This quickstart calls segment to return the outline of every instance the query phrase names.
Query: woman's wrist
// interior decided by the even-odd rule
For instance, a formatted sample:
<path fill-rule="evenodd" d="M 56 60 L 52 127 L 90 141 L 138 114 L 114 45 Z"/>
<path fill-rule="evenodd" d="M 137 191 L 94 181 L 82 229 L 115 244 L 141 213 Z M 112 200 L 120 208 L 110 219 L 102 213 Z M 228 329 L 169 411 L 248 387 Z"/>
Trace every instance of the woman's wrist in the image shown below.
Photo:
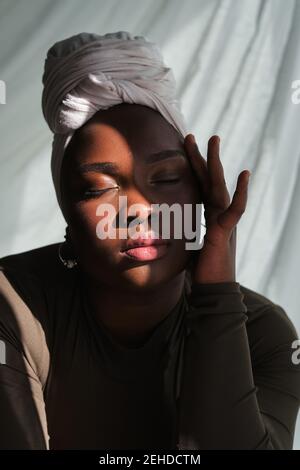
<path fill-rule="evenodd" d="M 244 295 L 240 288 L 240 283 L 236 281 L 225 281 L 227 282 L 204 283 L 192 283 L 191 290 L 189 297 L 189 304 L 191 308 L 203 313 L 207 312 L 216 313 L 246 313 L 247 309 L 243 301 Z"/>

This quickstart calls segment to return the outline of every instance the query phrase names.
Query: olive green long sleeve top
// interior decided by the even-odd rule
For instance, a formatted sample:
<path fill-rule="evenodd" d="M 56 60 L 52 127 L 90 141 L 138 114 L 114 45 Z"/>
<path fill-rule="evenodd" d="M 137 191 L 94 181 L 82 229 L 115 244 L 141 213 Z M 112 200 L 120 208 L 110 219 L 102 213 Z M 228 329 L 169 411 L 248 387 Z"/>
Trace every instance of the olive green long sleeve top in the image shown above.
<path fill-rule="evenodd" d="M 0 259 L 0 449 L 250 449 L 292 449 L 295 426 L 300 400 L 300 366 L 295 359 L 293 344 L 298 337 L 294 326 L 283 308 L 263 296 L 235 282 L 191 285 L 191 290 L 185 289 L 177 305 L 155 328 L 145 343 L 137 348 L 126 348 L 117 343 L 106 329 L 95 319 L 84 294 L 82 273 L 78 267 L 68 270 L 57 259 L 57 243 Z"/>

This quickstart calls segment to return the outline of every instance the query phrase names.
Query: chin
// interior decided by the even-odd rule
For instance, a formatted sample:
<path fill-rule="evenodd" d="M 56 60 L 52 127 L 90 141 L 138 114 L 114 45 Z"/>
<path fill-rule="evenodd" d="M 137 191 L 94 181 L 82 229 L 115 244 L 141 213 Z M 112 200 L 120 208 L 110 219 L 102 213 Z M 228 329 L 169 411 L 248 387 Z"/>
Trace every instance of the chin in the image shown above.
<path fill-rule="evenodd" d="M 151 265 L 143 265 L 132 267 L 122 273 L 122 282 L 127 289 L 137 292 L 145 292 L 150 291 L 161 286 L 166 283 L 174 277 L 177 273 L 169 273 L 166 269 L 162 267 L 162 263 L 155 266 Z"/>

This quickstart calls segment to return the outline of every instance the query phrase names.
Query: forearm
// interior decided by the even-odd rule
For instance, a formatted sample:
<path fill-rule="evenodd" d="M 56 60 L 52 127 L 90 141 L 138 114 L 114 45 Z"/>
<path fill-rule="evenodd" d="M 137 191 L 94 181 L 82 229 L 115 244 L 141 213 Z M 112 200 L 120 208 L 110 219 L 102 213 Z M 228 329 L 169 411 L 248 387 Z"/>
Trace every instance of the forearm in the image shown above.
<path fill-rule="evenodd" d="M 181 417 L 183 429 L 192 429 L 192 433 L 183 431 L 183 435 L 196 436 L 197 442 L 192 443 L 194 448 L 211 449 L 252 449 L 261 448 L 272 449 L 273 445 L 266 430 L 258 405 L 253 377 L 251 359 L 246 328 L 247 310 L 243 302 L 243 296 L 237 282 L 213 284 L 195 284 L 192 288 L 188 318 L 190 333 L 186 341 L 186 355 L 189 359 L 184 368 L 183 387 L 181 394 L 186 407 Z"/>

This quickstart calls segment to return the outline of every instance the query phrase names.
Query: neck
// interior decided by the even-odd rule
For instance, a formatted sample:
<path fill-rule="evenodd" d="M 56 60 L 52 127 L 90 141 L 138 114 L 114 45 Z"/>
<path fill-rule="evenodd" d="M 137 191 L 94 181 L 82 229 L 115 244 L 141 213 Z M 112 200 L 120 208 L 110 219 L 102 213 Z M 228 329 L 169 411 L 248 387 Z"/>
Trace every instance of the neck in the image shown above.
<path fill-rule="evenodd" d="M 169 314 L 179 301 L 184 289 L 185 270 L 178 276 L 154 291 L 148 292 L 129 292 L 125 290 L 116 291 L 116 287 L 105 286 L 101 287 L 91 280 L 85 284 L 88 302 L 91 307 L 96 318 L 101 321 L 112 336 L 120 343 L 126 346 L 133 346 L 141 345 L 151 334 L 156 325 L 164 319 Z"/>

